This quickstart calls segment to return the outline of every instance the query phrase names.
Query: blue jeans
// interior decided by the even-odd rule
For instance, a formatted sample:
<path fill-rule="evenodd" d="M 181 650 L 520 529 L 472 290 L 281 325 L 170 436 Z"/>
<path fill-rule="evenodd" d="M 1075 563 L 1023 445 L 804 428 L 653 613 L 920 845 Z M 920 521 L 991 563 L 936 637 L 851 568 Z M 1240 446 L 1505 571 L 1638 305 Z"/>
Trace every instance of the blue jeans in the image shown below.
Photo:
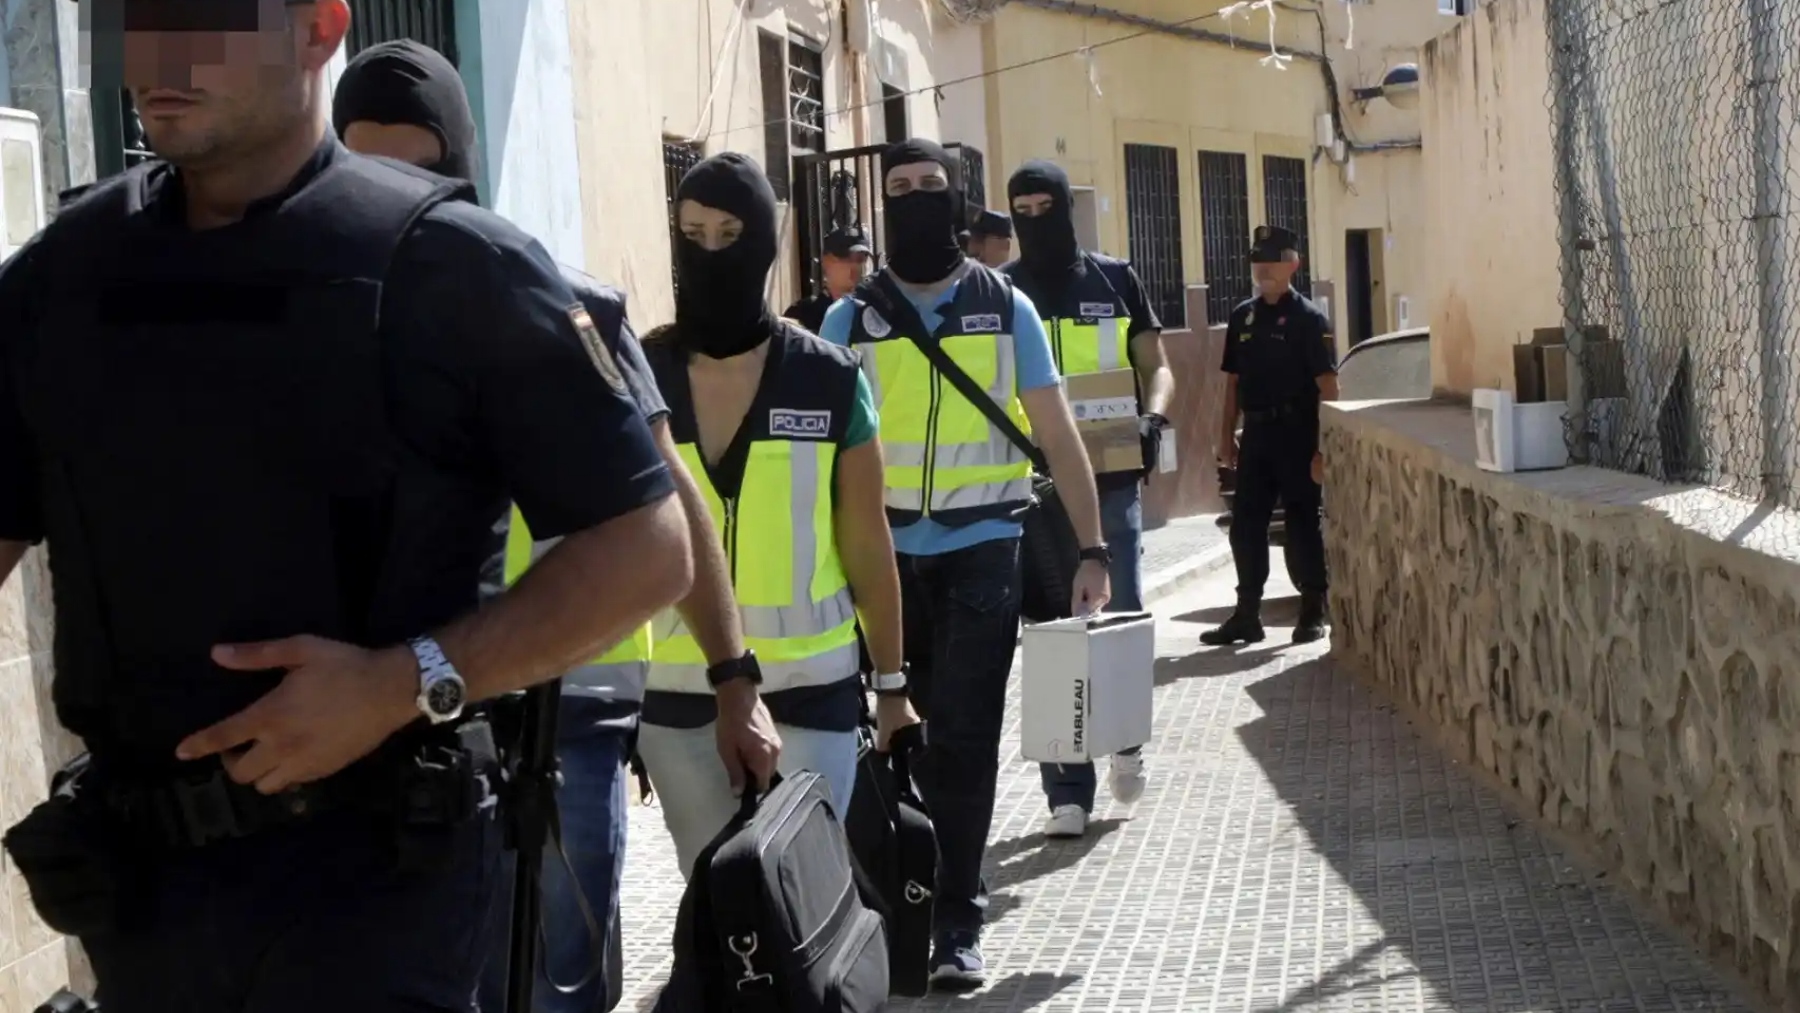
<path fill-rule="evenodd" d="M 593 966 L 616 921 L 628 822 L 625 767 L 628 759 L 629 733 L 596 715 L 597 700 L 565 693 L 559 707 L 558 751 L 563 779 L 558 795 L 563 847 L 575 876 L 552 851 L 545 854 L 542 875 L 543 970 L 538 974 L 534 994 L 534 1013 L 591 1013 L 600 1006 L 607 987 L 603 970 Z M 482 1013 L 502 1013 L 505 1009 L 511 930 L 513 855 L 507 852 L 492 933 L 493 942 L 480 985 L 479 998 Z M 545 976 L 567 987 L 593 971 L 593 980 L 571 994 L 560 992 Z M 583 898 L 598 927 L 599 939 L 594 939 L 579 904 Z"/>
<path fill-rule="evenodd" d="M 1113 555 L 1109 574 L 1112 596 L 1106 610 L 1112 612 L 1142 611 L 1142 547 L 1143 525 L 1141 483 L 1130 486 L 1103 490 L 1100 495 L 1103 535 Z M 1078 805 L 1085 811 L 1092 812 L 1097 792 L 1097 778 L 1093 763 L 1040 764 L 1041 780 L 1049 808 L 1053 810 L 1064 805 Z M 1142 747 L 1134 747 L 1120 751 L 1127 755 L 1136 755 Z"/>

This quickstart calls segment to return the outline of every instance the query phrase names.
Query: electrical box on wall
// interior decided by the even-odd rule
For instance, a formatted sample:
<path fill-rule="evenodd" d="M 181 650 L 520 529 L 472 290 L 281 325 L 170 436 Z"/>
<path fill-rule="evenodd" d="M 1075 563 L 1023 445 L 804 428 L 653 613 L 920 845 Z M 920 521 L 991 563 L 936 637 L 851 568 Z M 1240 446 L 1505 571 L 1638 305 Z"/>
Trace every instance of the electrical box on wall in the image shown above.
<path fill-rule="evenodd" d="M 1333 117 L 1328 113 L 1317 115 L 1315 123 L 1315 142 L 1317 147 L 1330 149 L 1337 139 Z"/>
<path fill-rule="evenodd" d="M 845 0 L 844 35 L 847 47 L 854 53 L 869 54 L 874 46 L 876 35 L 874 24 L 873 0 Z"/>
<path fill-rule="evenodd" d="M 0 260 L 10 257 L 44 226 L 46 216 L 45 193 L 41 156 L 42 145 L 39 120 L 32 112 L 0 107 Z"/>

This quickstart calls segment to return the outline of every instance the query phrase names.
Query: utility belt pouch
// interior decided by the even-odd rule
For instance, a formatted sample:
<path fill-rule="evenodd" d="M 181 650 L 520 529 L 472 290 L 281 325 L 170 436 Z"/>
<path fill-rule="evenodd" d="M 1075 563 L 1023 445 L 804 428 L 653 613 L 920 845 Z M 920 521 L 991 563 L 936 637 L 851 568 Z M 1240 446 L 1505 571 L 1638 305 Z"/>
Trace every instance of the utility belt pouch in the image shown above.
<path fill-rule="evenodd" d="M 145 910 L 145 880 L 97 793 L 83 791 L 90 760 L 85 754 L 56 775 L 51 797 L 5 833 L 3 845 L 25 880 L 34 905 L 46 925 L 60 933 L 83 938 L 102 938 L 139 922 Z"/>
<path fill-rule="evenodd" d="M 446 872 L 454 862 L 454 838 L 458 829 L 480 817 L 493 791 L 492 779 L 498 764 L 492 729 L 485 720 L 473 720 L 458 727 L 454 743 L 437 737 L 404 753 L 399 761 L 398 794 L 394 811 L 398 862 L 403 871 L 429 873 Z"/>

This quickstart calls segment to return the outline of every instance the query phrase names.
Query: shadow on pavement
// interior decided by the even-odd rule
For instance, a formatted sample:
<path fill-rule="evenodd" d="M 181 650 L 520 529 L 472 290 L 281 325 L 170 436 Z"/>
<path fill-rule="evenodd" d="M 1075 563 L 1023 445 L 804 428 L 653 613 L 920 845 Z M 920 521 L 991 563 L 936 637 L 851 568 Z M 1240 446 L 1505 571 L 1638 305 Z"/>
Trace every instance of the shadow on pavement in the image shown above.
<path fill-rule="evenodd" d="M 1084 837 L 1066 840 L 1049 840 L 1040 832 L 997 842 L 991 845 L 986 853 L 987 881 L 990 892 L 1020 885 L 1055 873 L 1078 864 L 1104 839 L 1122 827 L 1126 821 L 1119 818 L 1091 819 Z"/>
<path fill-rule="evenodd" d="M 1015 972 L 978 991 L 959 994 L 935 994 L 920 1003 L 930 1003 L 933 1008 L 953 1009 L 968 1008 L 1003 1010 L 1018 1010 L 1035 1009 L 1082 979 L 1079 975 L 1044 972 Z"/>
<path fill-rule="evenodd" d="M 1291 937 L 1288 946 L 1346 955 L 1295 976 L 1283 1002 L 1258 1006 L 1260 1013 L 1288 1013 L 1348 995 L 1356 1008 L 1389 999 L 1385 989 L 1399 984 L 1407 1008 L 1443 1008 L 1465 1013 L 1525 1013 L 1538 1010 L 1633 1011 L 1745 1009 L 1688 945 L 1639 917 L 1625 897 L 1584 875 L 1529 822 L 1516 819 L 1499 797 L 1422 737 L 1386 702 L 1335 668 L 1329 658 L 1315 658 L 1284 669 L 1246 687 L 1261 715 L 1235 730 L 1287 809 L 1257 813 L 1245 825 L 1253 846 L 1268 853 L 1268 881 L 1287 910 L 1273 915 L 1290 927 L 1311 926 L 1312 940 Z M 1355 895 L 1361 912 L 1302 882 L 1321 856 Z"/>
<path fill-rule="evenodd" d="M 1290 626 L 1297 622 L 1299 607 L 1299 596 L 1294 594 L 1265 598 L 1260 615 L 1265 626 Z M 1173 617 L 1173 621 L 1210 626 L 1224 622 L 1234 612 L 1234 602 L 1199 609 Z"/>
<path fill-rule="evenodd" d="M 1157 688 L 1189 678 L 1213 678 L 1233 675 L 1254 669 L 1268 662 L 1272 654 L 1288 644 L 1284 641 L 1280 643 L 1270 643 L 1234 648 L 1201 647 L 1193 653 L 1181 656 L 1158 657 L 1154 663 L 1154 682 Z"/>

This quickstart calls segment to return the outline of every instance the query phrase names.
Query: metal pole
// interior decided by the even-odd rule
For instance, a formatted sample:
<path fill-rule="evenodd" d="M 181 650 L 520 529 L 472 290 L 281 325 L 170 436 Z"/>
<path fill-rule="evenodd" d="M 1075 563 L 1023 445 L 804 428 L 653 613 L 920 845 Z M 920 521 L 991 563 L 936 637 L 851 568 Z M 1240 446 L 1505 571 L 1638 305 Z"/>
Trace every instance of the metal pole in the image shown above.
<path fill-rule="evenodd" d="M 1782 499 L 1787 489 L 1793 420 L 1787 398 L 1789 365 L 1783 345 L 1787 330 L 1786 310 L 1787 254 L 1783 233 L 1785 146 L 1787 123 L 1783 120 L 1781 82 L 1781 41 L 1777 30 L 1780 0 L 1750 0 L 1749 26 L 1752 60 L 1749 82 L 1754 116 L 1754 205 L 1753 214 L 1758 303 L 1762 438 L 1762 492 L 1767 499 Z"/>
<path fill-rule="evenodd" d="M 531 1013 L 533 1008 L 542 902 L 541 884 L 544 853 L 555 808 L 560 775 L 556 752 L 558 711 L 561 692 L 560 679 L 531 688 L 525 694 L 520 756 L 512 787 L 511 826 L 515 856 L 507 1004 L 508 1013 Z"/>
<path fill-rule="evenodd" d="M 1580 135 L 1580 78 L 1567 21 L 1572 15 L 1564 5 L 1546 6 L 1544 12 L 1552 93 L 1551 112 L 1554 126 L 1555 152 L 1554 176 L 1559 198 L 1559 233 L 1561 296 L 1565 337 L 1576 377 L 1568 392 L 1571 429 L 1569 435 L 1571 460 L 1583 464 L 1592 459 L 1593 426 L 1588 413 L 1585 378 L 1587 365 L 1583 360 L 1585 328 L 1587 324 L 1583 274 L 1583 246 L 1592 240 L 1581 233 L 1581 196 L 1578 170 Z"/>

